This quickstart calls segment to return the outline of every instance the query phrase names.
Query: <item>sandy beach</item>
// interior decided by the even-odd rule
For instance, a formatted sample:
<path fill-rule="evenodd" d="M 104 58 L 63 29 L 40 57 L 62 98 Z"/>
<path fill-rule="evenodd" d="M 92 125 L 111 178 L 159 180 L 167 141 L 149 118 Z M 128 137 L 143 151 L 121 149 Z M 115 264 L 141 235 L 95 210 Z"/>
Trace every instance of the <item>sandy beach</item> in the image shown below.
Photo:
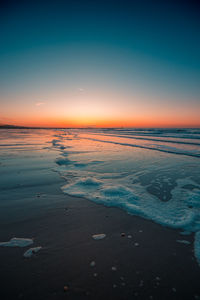
<path fill-rule="evenodd" d="M 34 239 L 34 245 L 42 245 L 42 250 L 29 259 L 23 258 L 24 248 L 18 248 L 0 247 L 1 267 L 1 273 L 0 278 L 2 299 L 39 299 L 43 300 L 50 299 L 199 299 L 200 291 L 199 283 L 200 269 L 195 259 L 191 245 L 183 244 L 176 241 L 184 238 L 179 232 L 157 225 L 152 222 L 130 215 L 116 208 L 107 208 L 83 199 L 66 196 L 61 194 L 56 196 L 62 199 L 59 206 L 49 209 L 38 217 L 33 217 L 29 220 L 1 226 L 0 231 L 1 240 L 13 237 L 30 237 Z M 91 235 L 103 233 L 107 236 L 101 240 L 94 240 Z M 193 237 L 189 235 L 185 240 L 192 241 Z"/>

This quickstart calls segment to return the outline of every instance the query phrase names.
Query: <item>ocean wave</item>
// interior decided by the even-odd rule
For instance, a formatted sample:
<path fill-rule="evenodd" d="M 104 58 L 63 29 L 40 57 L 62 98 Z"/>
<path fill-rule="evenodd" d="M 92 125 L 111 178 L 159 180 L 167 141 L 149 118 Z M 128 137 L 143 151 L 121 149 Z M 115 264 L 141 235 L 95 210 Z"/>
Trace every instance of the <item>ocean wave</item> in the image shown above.
<path fill-rule="evenodd" d="M 58 170 L 62 177 L 66 179 L 66 183 L 62 188 L 64 193 L 74 196 L 81 196 L 97 203 L 109 206 L 118 207 L 125 210 L 130 214 L 136 215 L 150 220 L 162 225 L 181 230 L 182 232 L 195 233 L 194 252 L 198 262 L 200 265 L 200 182 L 199 173 L 200 167 L 198 158 L 200 157 L 199 149 L 196 144 L 184 145 L 185 143 L 178 143 L 178 148 L 173 142 L 173 147 L 166 142 L 162 142 L 160 138 L 150 139 L 156 143 L 147 144 L 136 144 L 129 141 L 129 137 L 112 136 L 102 135 L 103 131 L 107 132 L 111 130 L 99 130 L 95 129 L 90 131 L 77 130 L 70 133 L 70 137 L 75 136 L 74 140 L 67 139 L 63 142 L 66 147 L 71 147 L 69 151 L 60 149 L 61 156 L 56 161 Z M 166 154 L 164 155 L 147 152 L 146 150 L 152 150 Z M 183 130 L 182 134 L 188 132 Z M 169 157 L 168 153 L 173 154 Z"/>
<path fill-rule="evenodd" d="M 200 149 L 194 150 L 181 149 L 164 145 L 156 145 L 148 146 L 137 144 L 128 143 L 120 142 L 109 140 L 103 140 L 95 138 L 83 137 L 81 138 L 83 139 L 87 139 L 92 140 L 98 142 L 107 143 L 124 146 L 131 147 L 139 148 L 143 149 L 152 150 L 169 153 L 179 155 L 183 155 L 195 157 L 199 158 L 200 156 Z"/>

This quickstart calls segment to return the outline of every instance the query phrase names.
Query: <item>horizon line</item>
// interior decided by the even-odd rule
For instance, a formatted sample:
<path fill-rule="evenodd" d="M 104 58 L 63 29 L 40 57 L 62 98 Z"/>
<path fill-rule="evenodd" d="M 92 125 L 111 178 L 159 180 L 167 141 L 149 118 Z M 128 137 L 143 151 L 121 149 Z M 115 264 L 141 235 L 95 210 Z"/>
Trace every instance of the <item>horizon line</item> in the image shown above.
<path fill-rule="evenodd" d="M 159 127 L 155 126 L 120 126 L 102 127 L 93 126 L 75 127 L 68 127 L 44 126 L 26 126 L 18 125 L 4 124 L 0 124 L 0 129 L 42 129 L 200 129 L 200 125 L 194 126 L 163 126 Z"/>

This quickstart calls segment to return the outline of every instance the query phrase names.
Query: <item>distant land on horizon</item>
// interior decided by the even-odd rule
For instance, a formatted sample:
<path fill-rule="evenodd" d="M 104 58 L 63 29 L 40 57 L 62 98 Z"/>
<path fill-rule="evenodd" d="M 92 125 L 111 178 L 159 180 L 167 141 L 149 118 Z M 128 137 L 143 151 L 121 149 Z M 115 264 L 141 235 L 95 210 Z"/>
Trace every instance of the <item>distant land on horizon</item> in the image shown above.
<path fill-rule="evenodd" d="M 177 129 L 181 130 L 188 129 L 199 129 L 200 127 L 162 127 L 124 127 L 97 127 L 93 126 L 83 127 L 52 127 L 34 126 L 24 126 L 16 125 L 4 124 L 0 124 L 0 129 L 102 129 L 123 129 L 130 128 L 139 130 L 146 129 Z"/>
<path fill-rule="evenodd" d="M 64 129 L 68 127 L 49 127 L 33 126 L 27 126 L 11 125 L 7 124 L 3 125 L 5 124 L 0 124 L 0 129 Z"/>

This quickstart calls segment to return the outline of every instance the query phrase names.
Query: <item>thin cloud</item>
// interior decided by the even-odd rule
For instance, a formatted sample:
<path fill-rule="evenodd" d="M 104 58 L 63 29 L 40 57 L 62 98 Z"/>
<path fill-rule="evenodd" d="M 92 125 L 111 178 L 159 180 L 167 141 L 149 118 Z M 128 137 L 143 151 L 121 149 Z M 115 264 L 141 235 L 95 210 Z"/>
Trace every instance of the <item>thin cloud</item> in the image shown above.
<path fill-rule="evenodd" d="M 45 104 L 44 102 L 38 102 L 34 105 L 39 106 L 41 106 Z"/>

